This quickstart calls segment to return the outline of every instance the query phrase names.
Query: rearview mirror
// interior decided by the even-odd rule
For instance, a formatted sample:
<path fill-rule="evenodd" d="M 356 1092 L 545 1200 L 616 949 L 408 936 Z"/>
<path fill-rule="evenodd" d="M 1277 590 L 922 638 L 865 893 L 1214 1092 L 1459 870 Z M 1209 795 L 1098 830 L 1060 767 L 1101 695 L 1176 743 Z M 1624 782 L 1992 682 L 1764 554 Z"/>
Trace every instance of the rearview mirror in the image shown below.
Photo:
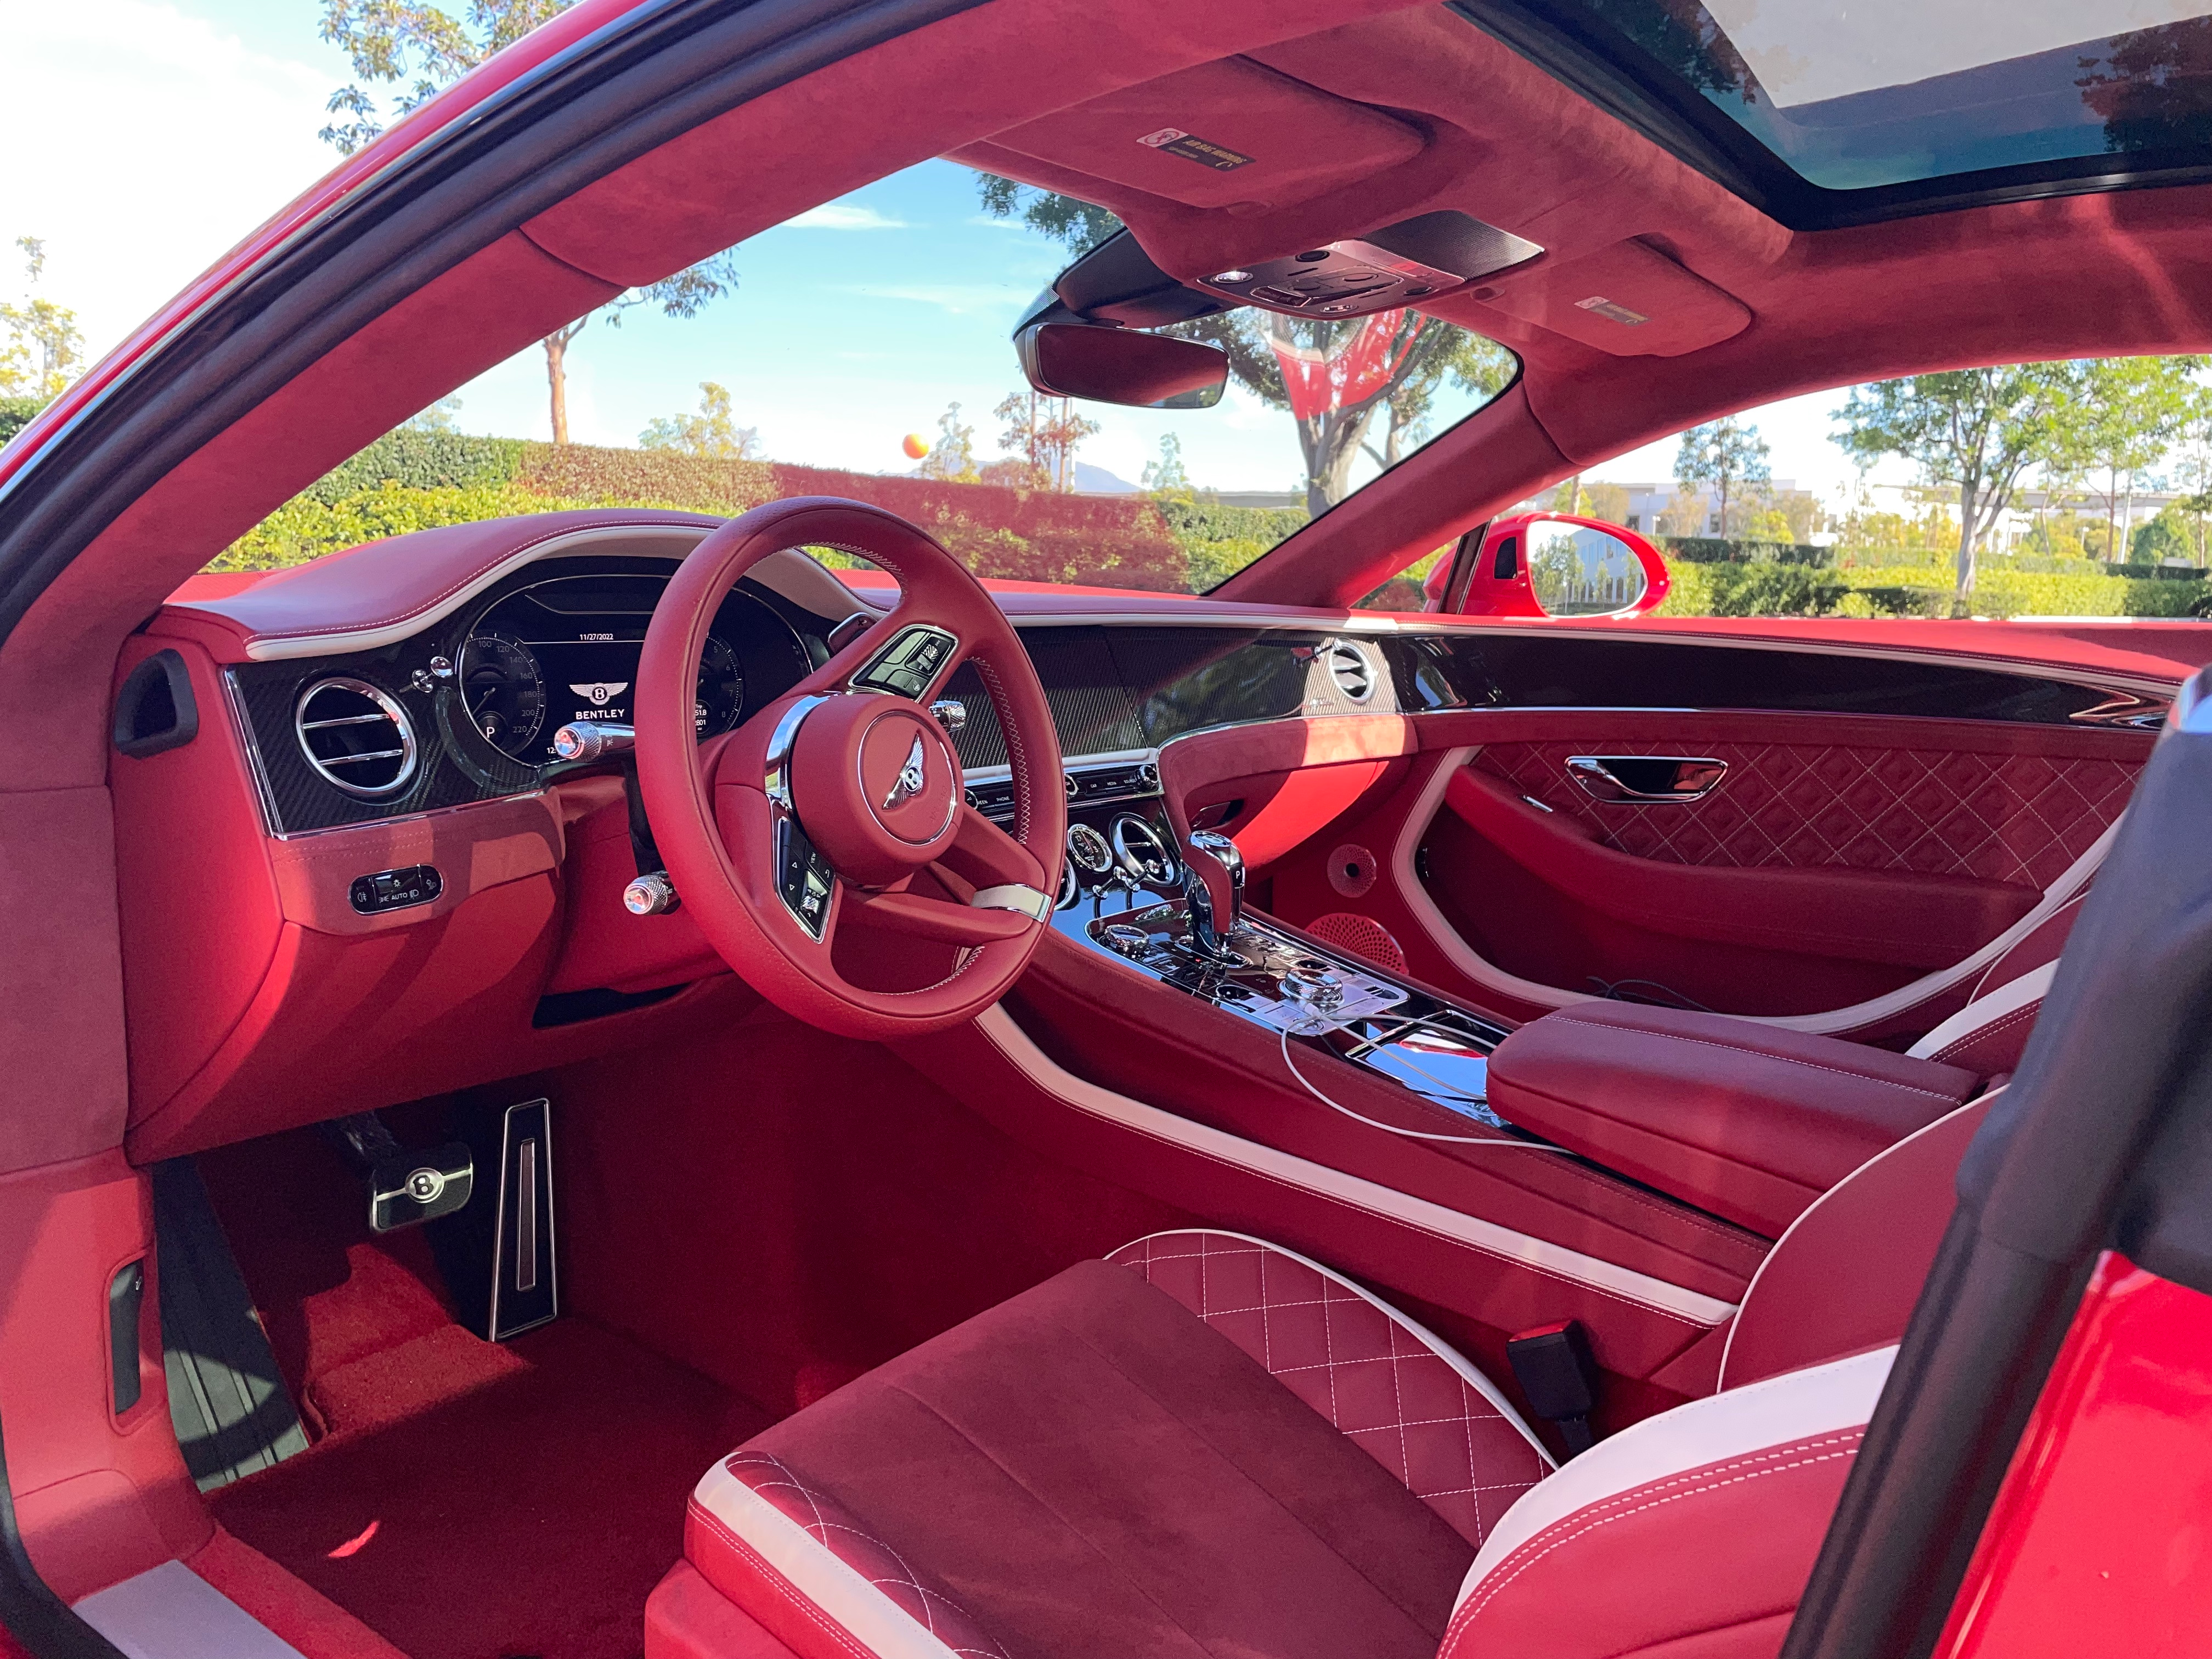
<path fill-rule="evenodd" d="M 1177 337 L 1074 322 L 1047 321 L 1024 327 L 1015 338 L 1024 376 L 1036 390 L 1055 396 L 1138 407 L 1176 410 L 1211 408 L 1220 400 L 1229 368 L 1226 353 L 1215 346 Z"/>
<path fill-rule="evenodd" d="M 1663 556 L 1650 540 L 1616 524 L 1563 514 L 1540 513 L 1517 514 L 1493 522 L 1472 556 L 1474 567 L 1465 580 L 1459 611 L 1466 614 L 1516 617 L 1625 617 L 1645 614 L 1663 603 L 1672 582 Z M 1439 592 L 1430 593 L 1431 608 L 1441 608 L 1443 595 Z"/>

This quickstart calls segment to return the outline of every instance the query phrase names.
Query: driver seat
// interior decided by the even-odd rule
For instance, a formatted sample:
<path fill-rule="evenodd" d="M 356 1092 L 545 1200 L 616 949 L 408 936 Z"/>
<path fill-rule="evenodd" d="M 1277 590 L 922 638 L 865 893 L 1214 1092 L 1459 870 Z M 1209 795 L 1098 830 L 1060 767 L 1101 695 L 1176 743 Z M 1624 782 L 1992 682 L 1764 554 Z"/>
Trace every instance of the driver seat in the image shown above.
<path fill-rule="evenodd" d="M 1943 1224 L 1958 1160 L 1995 1097 L 1984 1096 L 1879 1157 L 1831 1192 L 1771 1255 L 1734 1323 L 1735 1374 L 1718 1392 L 1634 1425 L 1560 1468 L 1492 1382 L 1437 1337 L 1338 1273 L 1276 1244 L 1218 1230 L 1163 1232 L 1066 1272 L 891 1361 L 763 1433 L 706 1473 L 689 1504 L 685 1553 L 647 1605 L 647 1659 L 1065 1659 L 1079 1655 L 1283 1659 L 1770 1659 L 1780 1648 Z"/>

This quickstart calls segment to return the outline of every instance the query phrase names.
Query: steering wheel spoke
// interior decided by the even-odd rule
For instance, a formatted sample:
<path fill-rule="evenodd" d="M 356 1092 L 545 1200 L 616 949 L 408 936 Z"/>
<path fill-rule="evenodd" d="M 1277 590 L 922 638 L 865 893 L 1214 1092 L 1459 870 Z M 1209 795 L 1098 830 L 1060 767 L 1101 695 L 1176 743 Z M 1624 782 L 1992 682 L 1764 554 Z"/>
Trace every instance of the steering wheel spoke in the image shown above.
<path fill-rule="evenodd" d="M 921 939 L 970 948 L 1019 939 L 1034 924 L 1030 915 L 1006 908 L 982 908 L 899 891 L 869 893 L 848 888 L 847 899 L 868 922 Z"/>

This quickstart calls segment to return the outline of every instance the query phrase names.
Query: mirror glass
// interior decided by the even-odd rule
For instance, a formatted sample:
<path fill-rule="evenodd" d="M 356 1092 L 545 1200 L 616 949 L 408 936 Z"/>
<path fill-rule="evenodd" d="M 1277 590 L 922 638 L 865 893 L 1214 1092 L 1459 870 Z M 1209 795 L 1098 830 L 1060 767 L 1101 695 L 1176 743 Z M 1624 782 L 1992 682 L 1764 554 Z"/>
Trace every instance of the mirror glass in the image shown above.
<path fill-rule="evenodd" d="M 1649 584 L 1643 563 L 1626 541 L 1589 526 L 1547 520 L 1528 523 L 1522 536 L 1534 597 L 1547 614 L 1556 617 L 1596 615 L 1622 611 L 1637 604 Z"/>
<path fill-rule="evenodd" d="M 1024 370 L 1032 386 L 1051 395 L 1146 408 L 1175 410 L 1210 408 L 1222 398 L 1230 361 L 1223 349 L 1198 341 L 1076 323 L 1047 322 L 1024 330 L 1016 340 Z"/>

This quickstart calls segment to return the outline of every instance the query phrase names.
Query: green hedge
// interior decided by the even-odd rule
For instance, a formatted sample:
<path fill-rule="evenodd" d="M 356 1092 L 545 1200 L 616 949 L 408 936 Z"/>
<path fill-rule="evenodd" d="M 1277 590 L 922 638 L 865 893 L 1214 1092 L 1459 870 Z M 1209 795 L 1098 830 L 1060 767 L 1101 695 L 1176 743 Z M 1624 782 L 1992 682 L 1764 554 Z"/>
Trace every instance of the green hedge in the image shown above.
<path fill-rule="evenodd" d="M 1775 563 L 1817 567 L 1829 563 L 1831 550 L 1814 545 L 1716 538 L 1662 537 L 1656 540 L 1671 563 Z"/>
<path fill-rule="evenodd" d="M 1191 592 L 1205 592 L 1239 571 L 1309 522 L 1309 514 L 1302 508 L 1262 508 L 1232 506 L 1197 497 L 1167 496 L 1157 499 L 1157 508 L 1189 563 L 1187 585 Z"/>
<path fill-rule="evenodd" d="M 651 507 L 734 515 L 764 501 L 803 495 L 835 495 L 873 501 L 929 528 L 979 574 L 1009 579 L 1175 591 L 1204 591 L 1257 557 L 1307 521 L 1303 510 L 1239 507 L 1200 499 L 1077 495 L 890 475 L 859 474 L 755 461 L 705 459 L 671 452 L 569 446 L 404 429 L 380 439 L 295 497 L 219 556 L 211 570 L 279 568 L 362 543 L 434 526 L 513 514 L 599 506 Z"/>
<path fill-rule="evenodd" d="M 435 490 L 496 487 L 514 483 L 527 443 L 517 441 L 402 428 L 380 439 L 302 492 L 302 497 L 329 506 L 390 483 L 407 489 Z"/>
<path fill-rule="evenodd" d="M 4 444 L 31 421 L 44 406 L 46 400 L 35 397 L 0 397 L 0 444 Z"/>
<path fill-rule="evenodd" d="M 1952 616 L 1954 595 L 1948 568 L 1921 564 L 1814 570 L 1790 565 L 1670 562 L 1671 588 L 1661 616 Z M 2055 574 L 1984 567 L 1966 611 L 1977 617 L 2057 616 L 2179 617 L 2197 615 L 2212 603 L 2212 583 L 2096 574 Z"/>

